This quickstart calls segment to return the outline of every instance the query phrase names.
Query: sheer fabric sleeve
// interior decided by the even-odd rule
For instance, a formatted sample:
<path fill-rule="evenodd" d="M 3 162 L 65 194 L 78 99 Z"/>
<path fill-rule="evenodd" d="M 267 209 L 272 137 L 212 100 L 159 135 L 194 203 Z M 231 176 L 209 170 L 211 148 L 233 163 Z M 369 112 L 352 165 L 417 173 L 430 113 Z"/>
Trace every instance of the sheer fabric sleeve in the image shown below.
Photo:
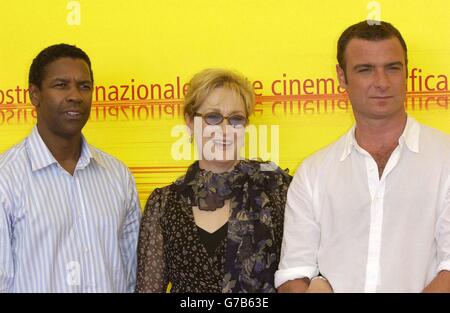
<path fill-rule="evenodd" d="M 442 210 L 439 217 L 437 221 L 436 234 L 437 247 L 438 267 L 437 272 L 444 271 L 450 271 L 450 183 L 448 189 L 446 193 Z M 450 176 L 449 179 L 450 182 Z"/>
<path fill-rule="evenodd" d="M 284 218 L 285 208 L 287 200 L 287 192 L 290 184 L 292 180 L 292 176 L 291 176 L 285 171 L 278 167 L 278 175 L 276 175 L 277 186 L 275 194 L 276 200 L 277 209 L 273 211 L 274 227 L 274 237 L 277 244 L 277 254 L 280 255 L 281 251 L 281 246 L 283 235 Z"/>
<path fill-rule="evenodd" d="M 137 251 L 137 271 L 136 292 L 158 292 L 160 293 L 165 292 L 168 284 L 168 276 L 165 259 L 164 246 L 164 241 L 161 223 L 160 224 L 163 208 L 163 190 L 156 188 L 147 201 L 144 211 L 141 223 Z"/>

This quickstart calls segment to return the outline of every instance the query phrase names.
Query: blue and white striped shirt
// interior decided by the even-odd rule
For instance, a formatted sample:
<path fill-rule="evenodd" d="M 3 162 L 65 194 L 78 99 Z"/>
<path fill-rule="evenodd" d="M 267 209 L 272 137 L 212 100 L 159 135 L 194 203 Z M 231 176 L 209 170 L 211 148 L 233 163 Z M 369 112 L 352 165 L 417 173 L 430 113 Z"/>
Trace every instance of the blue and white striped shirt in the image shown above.
<path fill-rule="evenodd" d="M 111 156 L 87 144 L 83 137 L 81 154 L 73 176 L 60 166 L 43 141 L 35 127 L 29 137 L 0 156 L 0 291 L 7 292 L 132 292 L 135 286 L 136 266 L 136 249 L 141 212 L 135 183 L 132 175 L 125 165 Z"/>

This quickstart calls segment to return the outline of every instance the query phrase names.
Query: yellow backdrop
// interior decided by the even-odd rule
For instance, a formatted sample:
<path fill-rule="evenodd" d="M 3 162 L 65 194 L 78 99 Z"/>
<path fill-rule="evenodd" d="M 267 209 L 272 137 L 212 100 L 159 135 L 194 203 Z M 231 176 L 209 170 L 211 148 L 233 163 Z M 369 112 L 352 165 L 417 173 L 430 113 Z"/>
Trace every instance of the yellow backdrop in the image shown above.
<path fill-rule="evenodd" d="M 424 123 L 450 134 L 447 77 L 450 71 L 450 29 L 448 19 L 450 4 L 447 0 L 348 1 L 266 0 L 153 0 L 82 0 L 76 1 L 54 0 L 0 1 L 0 23 L 0 152 L 24 139 L 35 123 L 35 114 L 26 96 L 28 69 L 33 57 L 46 46 L 63 42 L 77 45 L 86 51 L 92 59 L 96 86 L 91 117 L 84 131 L 89 142 L 124 161 L 134 173 L 142 203 L 155 187 L 168 184 L 185 171 L 190 160 L 175 160 L 171 152 L 174 144 L 186 139 L 171 136 L 175 126 L 183 123 L 181 101 L 184 85 L 195 72 L 210 67 L 222 67 L 237 70 L 253 81 L 258 100 L 256 113 L 251 122 L 257 126 L 257 135 L 263 139 L 264 125 L 268 127 L 269 138 L 258 145 L 257 155 L 265 159 L 272 159 L 293 173 L 304 158 L 342 135 L 353 123 L 350 105 L 338 88 L 335 73 L 335 47 L 338 36 L 348 25 L 371 17 L 389 21 L 401 30 L 409 47 L 408 113 Z"/>

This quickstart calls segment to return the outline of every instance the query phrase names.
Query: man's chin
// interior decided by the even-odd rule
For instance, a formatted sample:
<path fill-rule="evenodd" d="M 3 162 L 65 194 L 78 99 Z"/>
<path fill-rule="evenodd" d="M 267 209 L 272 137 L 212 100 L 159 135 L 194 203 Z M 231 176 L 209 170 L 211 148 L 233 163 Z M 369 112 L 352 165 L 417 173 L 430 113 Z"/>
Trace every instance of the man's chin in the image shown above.
<path fill-rule="evenodd" d="M 387 109 L 380 108 L 380 110 L 373 110 L 369 112 L 359 112 L 355 115 L 358 115 L 363 118 L 375 120 L 383 120 L 392 118 L 396 116 L 399 116 L 405 113 L 404 109 L 401 109 L 401 108 L 397 110 Z"/>
<path fill-rule="evenodd" d="M 65 127 L 60 128 L 53 131 L 54 134 L 62 138 L 67 138 L 67 139 L 75 137 L 80 135 L 85 124 L 84 122 L 84 124 L 74 125 L 65 125 Z"/>

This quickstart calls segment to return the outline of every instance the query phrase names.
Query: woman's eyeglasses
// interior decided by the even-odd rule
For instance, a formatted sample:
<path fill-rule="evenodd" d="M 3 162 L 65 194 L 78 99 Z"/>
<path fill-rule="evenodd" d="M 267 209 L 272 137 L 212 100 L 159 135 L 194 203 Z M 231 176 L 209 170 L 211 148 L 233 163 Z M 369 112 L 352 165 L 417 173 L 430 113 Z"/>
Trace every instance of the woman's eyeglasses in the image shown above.
<path fill-rule="evenodd" d="M 218 125 L 222 123 L 225 118 L 231 126 L 235 128 L 240 127 L 244 127 L 247 123 L 247 118 L 244 116 L 239 114 L 228 116 L 224 116 L 221 114 L 217 112 L 211 112 L 209 113 L 204 114 L 198 113 L 194 113 L 194 116 L 198 116 L 202 117 L 206 124 L 211 125 Z"/>

